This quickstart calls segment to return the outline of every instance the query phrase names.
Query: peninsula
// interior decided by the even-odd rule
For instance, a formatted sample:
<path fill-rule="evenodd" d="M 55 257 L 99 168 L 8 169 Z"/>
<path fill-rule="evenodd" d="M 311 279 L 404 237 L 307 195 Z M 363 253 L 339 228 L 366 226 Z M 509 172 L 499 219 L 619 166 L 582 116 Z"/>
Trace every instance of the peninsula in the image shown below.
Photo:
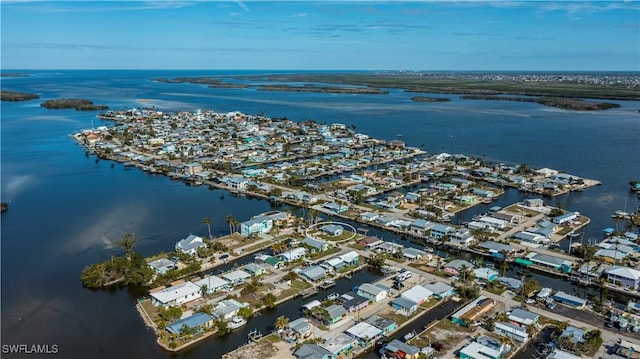
<path fill-rule="evenodd" d="M 419 96 L 415 96 L 411 98 L 412 101 L 417 102 L 448 102 L 451 100 L 448 98 L 433 97 Z"/>
<path fill-rule="evenodd" d="M 611 108 L 617 108 L 621 105 L 613 103 L 586 101 L 574 98 L 550 97 L 521 97 L 485 95 L 466 95 L 461 97 L 462 99 L 479 100 L 506 101 L 529 102 L 541 104 L 547 106 L 570 110 L 584 111 L 603 110 Z"/>
<path fill-rule="evenodd" d="M 295 86 L 280 84 L 274 85 L 264 85 L 258 86 L 258 89 L 262 91 L 278 91 L 301 92 L 329 93 L 352 94 L 388 94 L 389 92 L 378 88 L 364 87 L 352 87 L 330 86 L 317 86 L 313 84 L 307 84 L 303 86 Z"/>

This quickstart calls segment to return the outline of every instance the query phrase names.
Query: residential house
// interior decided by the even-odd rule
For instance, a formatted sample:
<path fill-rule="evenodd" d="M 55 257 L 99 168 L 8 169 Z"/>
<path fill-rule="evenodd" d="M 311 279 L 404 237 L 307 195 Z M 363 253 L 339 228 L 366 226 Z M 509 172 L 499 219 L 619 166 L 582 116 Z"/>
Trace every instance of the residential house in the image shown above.
<path fill-rule="evenodd" d="M 351 291 L 341 295 L 338 299 L 346 310 L 349 312 L 355 312 L 365 308 L 369 305 L 369 299 L 363 297 Z"/>
<path fill-rule="evenodd" d="M 436 239 L 439 239 L 447 235 L 451 232 L 455 230 L 453 227 L 438 223 L 435 223 L 433 227 L 431 227 L 430 232 L 430 236 Z"/>
<path fill-rule="evenodd" d="M 293 354 L 296 358 L 303 359 L 326 359 L 330 358 L 331 353 L 327 350 L 323 348 L 316 344 L 305 343 L 300 346 Z"/>
<path fill-rule="evenodd" d="M 191 301 L 201 298 L 201 291 L 199 286 L 191 282 L 186 282 L 168 287 L 158 291 L 149 293 L 153 305 L 166 307 L 171 306 L 178 306 Z"/>
<path fill-rule="evenodd" d="M 247 237 L 253 234 L 264 234 L 269 232 L 273 227 L 273 220 L 269 217 L 258 216 L 246 221 L 240 223 L 240 234 L 245 237 Z"/>
<path fill-rule="evenodd" d="M 435 225 L 435 223 L 422 219 L 415 219 L 411 224 L 409 227 L 409 231 L 410 233 L 422 236 L 426 236 L 428 231 Z"/>
<path fill-rule="evenodd" d="M 414 261 L 419 260 L 426 259 L 431 257 L 431 255 L 426 252 L 425 251 L 410 247 L 405 247 L 407 248 L 404 248 L 402 253 L 404 258 L 408 259 L 410 261 Z"/>
<path fill-rule="evenodd" d="M 483 248 L 488 250 L 491 253 L 500 253 L 504 252 L 509 253 L 514 253 L 516 249 L 512 246 L 492 241 L 488 241 L 481 243 L 479 246 Z"/>
<path fill-rule="evenodd" d="M 474 276 L 477 280 L 483 280 L 487 282 L 492 282 L 498 278 L 499 274 L 498 272 L 490 268 L 478 268 L 473 270 Z"/>
<path fill-rule="evenodd" d="M 367 283 L 362 283 L 358 288 L 357 294 L 361 296 L 370 300 L 375 303 L 383 300 L 387 298 L 387 291 L 377 286 Z"/>
<path fill-rule="evenodd" d="M 155 260 L 148 263 L 149 267 L 151 267 L 155 272 L 160 274 L 164 274 L 168 271 L 177 268 L 174 262 L 168 259 L 164 258 L 160 258 L 160 259 Z"/>
<path fill-rule="evenodd" d="M 623 266 L 613 266 L 606 271 L 607 279 L 610 282 L 620 286 L 634 290 L 638 290 L 640 283 L 640 271 L 635 269 Z"/>
<path fill-rule="evenodd" d="M 344 307 L 340 305 L 333 304 L 326 308 L 326 310 L 328 314 L 328 318 L 329 324 L 334 324 L 338 322 L 347 317 L 347 312 Z"/>
<path fill-rule="evenodd" d="M 329 352 L 329 357 L 326 359 L 331 359 L 346 358 L 356 343 L 356 339 L 342 332 L 334 336 L 325 339 L 318 345 Z M 304 359 L 310 359 L 312 358 L 306 357 Z"/>
<path fill-rule="evenodd" d="M 583 329 L 570 325 L 565 328 L 565 329 L 560 336 L 560 338 L 570 338 L 574 344 L 583 343 L 585 340 L 584 336 L 585 336 L 586 331 Z"/>
<path fill-rule="evenodd" d="M 584 309 L 586 305 L 587 301 L 585 299 L 575 296 L 566 293 L 562 291 L 559 291 L 554 294 L 551 297 L 556 301 L 563 304 L 574 307 L 578 309 Z"/>
<path fill-rule="evenodd" d="M 540 316 L 537 314 L 520 308 L 516 308 L 511 311 L 508 317 L 509 320 L 518 324 L 522 326 L 525 326 L 537 324 Z"/>
<path fill-rule="evenodd" d="M 295 340 L 293 341 L 303 340 L 311 336 L 313 328 L 311 324 L 304 318 L 299 318 L 290 322 L 285 329 L 288 338 Z"/>
<path fill-rule="evenodd" d="M 320 266 L 314 265 L 316 266 L 311 266 L 300 271 L 299 274 L 305 279 L 312 282 L 317 282 L 324 279 L 327 273 L 325 269 Z"/>
<path fill-rule="evenodd" d="M 501 352 L 495 349 L 488 347 L 476 342 L 472 342 L 459 350 L 459 355 L 461 359 L 500 359 L 502 356 Z"/>
<path fill-rule="evenodd" d="M 192 315 L 182 319 L 176 321 L 166 326 L 166 330 L 170 333 L 179 335 L 182 333 L 183 327 L 192 328 L 196 328 L 200 331 L 206 328 L 211 328 L 213 325 L 213 318 L 207 314 L 199 312 Z"/>
<path fill-rule="evenodd" d="M 236 286 L 243 283 L 247 281 L 251 278 L 251 275 L 246 272 L 242 270 L 236 270 L 229 272 L 222 275 L 221 277 L 227 281 L 228 281 L 231 286 Z"/>
<path fill-rule="evenodd" d="M 360 257 L 357 251 L 351 251 L 350 252 L 344 253 L 336 257 L 338 258 L 344 262 L 347 266 L 358 265 L 360 262 Z"/>
<path fill-rule="evenodd" d="M 491 299 L 484 296 L 481 296 L 476 299 L 452 315 L 452 322 L 459 325 L 464 326 L 468 326 L 478 320 L 485 313 L 491 309 L 495 305 L 495 301 Z"/>
<path fill-rule="evenodd" d="M 453 275 L 459 275 L 463 269 L 467 269 L 470 270 L 474 268 L 473 264 L 465 260 L 459 259 L 455 259 L 444 265 L 443 269 L 444 271 Z"/>
<path fill-rule="evenodd" d="M 560 225 L 567 223 L 571 223 L 578 218 L 578 213 L 576 212 L 572 212 L 564 214 L 554 217 L 552 220 L 552 222 L 557 224 Z"/>
<path fill-rule="evenodd" d="M 468 228 L 461 227 L 450 233 L 449 238 L 451 243 L 465 247 L 467 247 L 471 245 L 475 242 L 475 238 L 471 232 Z"/>
<path fill-rule="evenodd" d="M 386 357 L 394 358 L 415 359 L 419 357 L 421 350 L 417 347 L 403 342 L 397 339 L 395 339 L 385 345 L 382 350 Z"/>
<path fill-rule="evenodd" d="M 252 276 L 256 277 L 261 275 L 265 273 L 266 269 L 262 266 L 256 263 L 253 262 L 248 264 L 244 267 L 245 272 L 246 271 Z"/>
<path fill-rule="evenodd" d="M 410 300 L 406 299 L 402 297 L 395 297 L 391 303 L 392 307 L 397 313 L 405 316 L 409 316 L 416 312 L 418 307 L 418 304 Z"/>
<path fill-rule="evenodd" d="M 553 256 L 534 252 L 528 254 L 525 258 L 533 263 L 533 264 L 548 268 L 555 269 L 564 272 L 569 272 L 572 270 L 573 262 L 570 261 L 563 258 Z"/>
<path fill-rule="evenodd" d="M 382 330 L 382 334 L 385 335 L 391 332 L 396 329 L 396 322 L 390 319 L 381 316 L 376 313 L 365 320 L 366 323 L 370 324 L 379 329 Z"/>
<path fill-rule="evenodd" d="M 542 199 L 536 198 L 528 198 L 530 199 L 525 199 L 523 203 L 524 205 L 525 206 L 531 208 L 543 208 L 544 206 L 544 202 Z"/>
<path fill-rule="evenodd" d="M 401 293 L 400 298 L 405 298 L 403 299 L 409 300 L 419 305 L 427 301 L 433 296 L 433 292 L 426 288 L 420 285 L 416 285 Z"/>
<path fill-rule="evenodd" d="M 437 299 L 443 299 L 447 298 L 451 296 L 455 293 L 455 288 L 445 283 L 439 282 L 436 282 L 424 285 L 425 289 L 427 289 L 433 293 L 433 297 Z"/>
<path fill-rule="evenodd" d="M 343 232 L 344 230 L 342 226 L 333 224 L 329 224 L 321 227 L 321 230 L 326 233 L 332 236 L 340 236 Z"/>
<path fill-rule="evenodd" d="M 349 210 L 349 205 L 344 203 L 327 202 L 322 204 L 322 207 L 331 211 L 331 212 L 338 213 L 342 213 L 348 210 Z"/>
<path fill-rule="evenodd" d="M 279 269 L 283 268 L 286 265 L 284 261 L 280 258 L 273 256 L 267 256 L 263 261 L 265 264 L 274 268 Z"/>
<path fill-rule="evenodd" d="M 229 283 L 225 280 L 221 278 L 214 275 L 210 275 L 194 282 L 192 282 L 201 288 L 206 285 L 206 291 L 208 294 L 212 293 L 229 288 Z"/>
<path fill-rule="evenodd" d="M 189 235 L 188 237 L 177 242 L 175 246 L 175 250 L 179 252 L 191 255 L 196 255 L 199 248 L 205 248 L 206 244 L 204 243 L 203 238 L 195 235 Z"/>
<path fill-rule="evenodd" d="M 509 322 L 499 322 L 494 324 L 494 333 L 522 342 L 526 342 L 529 338 L 529 334 L 527 332 L 526 328 L 523 328 L 517 325 L 513 324 Z"/>
<path fill-rule="evenodd" d="M 365 212 L 360 214 L 360 218 L 365 221 L 374 221 L 379 217 L 379 213 L 375 212 Z"/>
<path fill-rule="evenodd" d="M 365 322 L 361 322 L 346 330 L 346 333 L 357 340 L 359 345 L 365 348 L 375 343 L 375 342 L 382 334 L 382 330 L 377 328 L 372 325 Z"/>
<path fill-rule="evenodd" d="M 329 249 L 330 246 L 328 242 L 323 241 L 308 237 L 306 237 L 302 242 L 303 245 L 310 247 L 312 253 L 317 252 L 323 252 Z"/>
<path fill-rule="evenodd" d="M 283 261 L 288 262 L 294 261 L 299 259 L 304 258 L 307 252 L 307 249 L 302 247 L 298 247 L 282 253 L 278 255 Z"/>

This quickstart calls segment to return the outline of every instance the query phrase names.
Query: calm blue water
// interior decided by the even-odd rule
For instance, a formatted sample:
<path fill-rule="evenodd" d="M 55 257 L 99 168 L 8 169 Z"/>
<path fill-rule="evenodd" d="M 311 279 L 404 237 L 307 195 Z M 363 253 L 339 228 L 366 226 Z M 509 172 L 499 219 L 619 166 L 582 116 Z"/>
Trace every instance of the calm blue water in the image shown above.
<path fill-rule="evenodd" d="M 129 169 L 89 157 L 66 135 L 102 123 L 93 113 L 39 108 L 44 99 L 80 97 L 115 108 L 154 106 L 166 111 L 208 109 L 283 116 L 295 120 L 310 118 L 319 122 L 355 124 L 358 131 L 386 140 L 401 138 L 410 145 L 423 145 L 428 152 L 462 153 L 512 164 L 526 163 L 533 167 L 548 167 L 603 181 L 603 186 L 551 200 L 593 218 L 584 238 L 601 237 L 602 228 L 614 225 L 609 216 L 617 209 L 635 210 L 639 201 L 628 192 L 627 181 L 640 178 L 640 102 L 621 102 L 622 108 L 590 113 L 563 111 L 534 104 L 485 101 L 463 101 L 452 95 L 449 103 L 412 103 L 411 95 L 395 90 L 387 95 L 346 95 L 255 91 L 251 89 L 215 89 L 189 84 L 166 84 L 150 81 L 156 77 L 255 74 L 259 72 L 169 71 L 15 71 L 33 75 L 22 78 L 2 78 L 2 88 L 40 94 L 41 100 L 1 104 L 1 198 L 9 204 L 9 211 L 1 217 L 2 344 L 58 344 L 64 357 L 128 357 L 169 356 L 156 346 L 153 333 L 145 328 L 133 305 L 138 292 L 133 290 L 91 291 L 82 288 L 78 277 L 83 267 L 119 252 L 112 243 L 131 231 L 140 240 L 137 249 L 146 255 L 172 250 L 174 243 L 190 233 L 206 234 L 203 217 L 212 217 L 212 228 L 216 233 L 229 231 L 224 219 L 228 213 L 241 220 L 270 208 L 267 202 L 229 196 L 203 187 L 189 187 L 179 182 Z M 219 342 L 212 340 L 176 357 L 217 356 L 247 339 L 243 334 Z M 254 324 L 267 328 L 267 319 Z M 516 193 L 508 198 L 521 198 Z"/>

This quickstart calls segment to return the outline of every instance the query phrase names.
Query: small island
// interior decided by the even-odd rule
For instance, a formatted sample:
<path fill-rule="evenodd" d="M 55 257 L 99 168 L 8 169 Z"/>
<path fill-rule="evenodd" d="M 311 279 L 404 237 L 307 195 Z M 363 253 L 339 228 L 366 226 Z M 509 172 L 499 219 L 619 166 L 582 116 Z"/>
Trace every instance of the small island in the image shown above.
<path fill-rule="evenodd" d="M 615 103 L 601 102 L 590 102 L 575 98 L 549 97 L 512 97 L 488 95 L 466 95 L 461 97 L 462 99 L 479 100 L 506 101 L 529 102 L 537 103 L 547 106 L 570 110 L 587 111 L 603 110 L 620 107 L 620 105 Z"/>
<path fill-rule="evenodd" d="M 5 202 L 1 202 L 0 205 L 0 213 L 3 213 L 7 211 L 8 209 L 8 204 Z"/>
<path fill-rule="evenodd" d="M 8 101 L 12 102 L 21 101 L 26 101 L 39 98 L 39 96 L 35 94 L 24 93 L 12 91 L 2 90 L 1 92 L 0 90 L 0 95 L 1 101 Z"/>
<path fill-rule="evenodd" d="M 92 101 L 84 99 L 55 99 L 53 100 L 48 100 L 42 103 L 41 106 L 50 109 L 75 109 L 79 111 L 85 111 L 104 110 L 109 108 L 105 105 L 95 105 Z"/>
<path fill-rule="evenodd" d="M 417 102 L 449 102 L 450 100 L 451 99 L 447 98 L 427 97 L 425 96 L 415 96 L 411 98 L 412 101 Z"/>
<path fill-rule="evenodd" d="M 306 84 L 303 86 L 294 86 L 282 84 L 277 84 L 275 85 L 266 85 L 258 86 L 258 89 L 262 91 L 277 91 L 300 92 L 329 93 L 352 94 L 388 94 L 389 92 L 378 88 L 368 87 L 350 87 L 328 86 L 318 86 L 311 84 Z"/>

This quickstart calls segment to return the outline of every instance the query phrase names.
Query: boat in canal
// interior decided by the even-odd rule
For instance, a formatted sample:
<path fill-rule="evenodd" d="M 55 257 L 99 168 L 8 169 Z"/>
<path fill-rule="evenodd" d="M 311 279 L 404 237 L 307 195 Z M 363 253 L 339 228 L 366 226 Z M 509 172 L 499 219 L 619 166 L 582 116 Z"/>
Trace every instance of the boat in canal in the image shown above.
<path fill-rule="evenodd" d="M 231 321 L 228 322 L 228 328 L 232 330 L 239 328 L 247 324 L 247 322 L 244 318 L 236 316 L 237 317 L 233 317 Z"/>

